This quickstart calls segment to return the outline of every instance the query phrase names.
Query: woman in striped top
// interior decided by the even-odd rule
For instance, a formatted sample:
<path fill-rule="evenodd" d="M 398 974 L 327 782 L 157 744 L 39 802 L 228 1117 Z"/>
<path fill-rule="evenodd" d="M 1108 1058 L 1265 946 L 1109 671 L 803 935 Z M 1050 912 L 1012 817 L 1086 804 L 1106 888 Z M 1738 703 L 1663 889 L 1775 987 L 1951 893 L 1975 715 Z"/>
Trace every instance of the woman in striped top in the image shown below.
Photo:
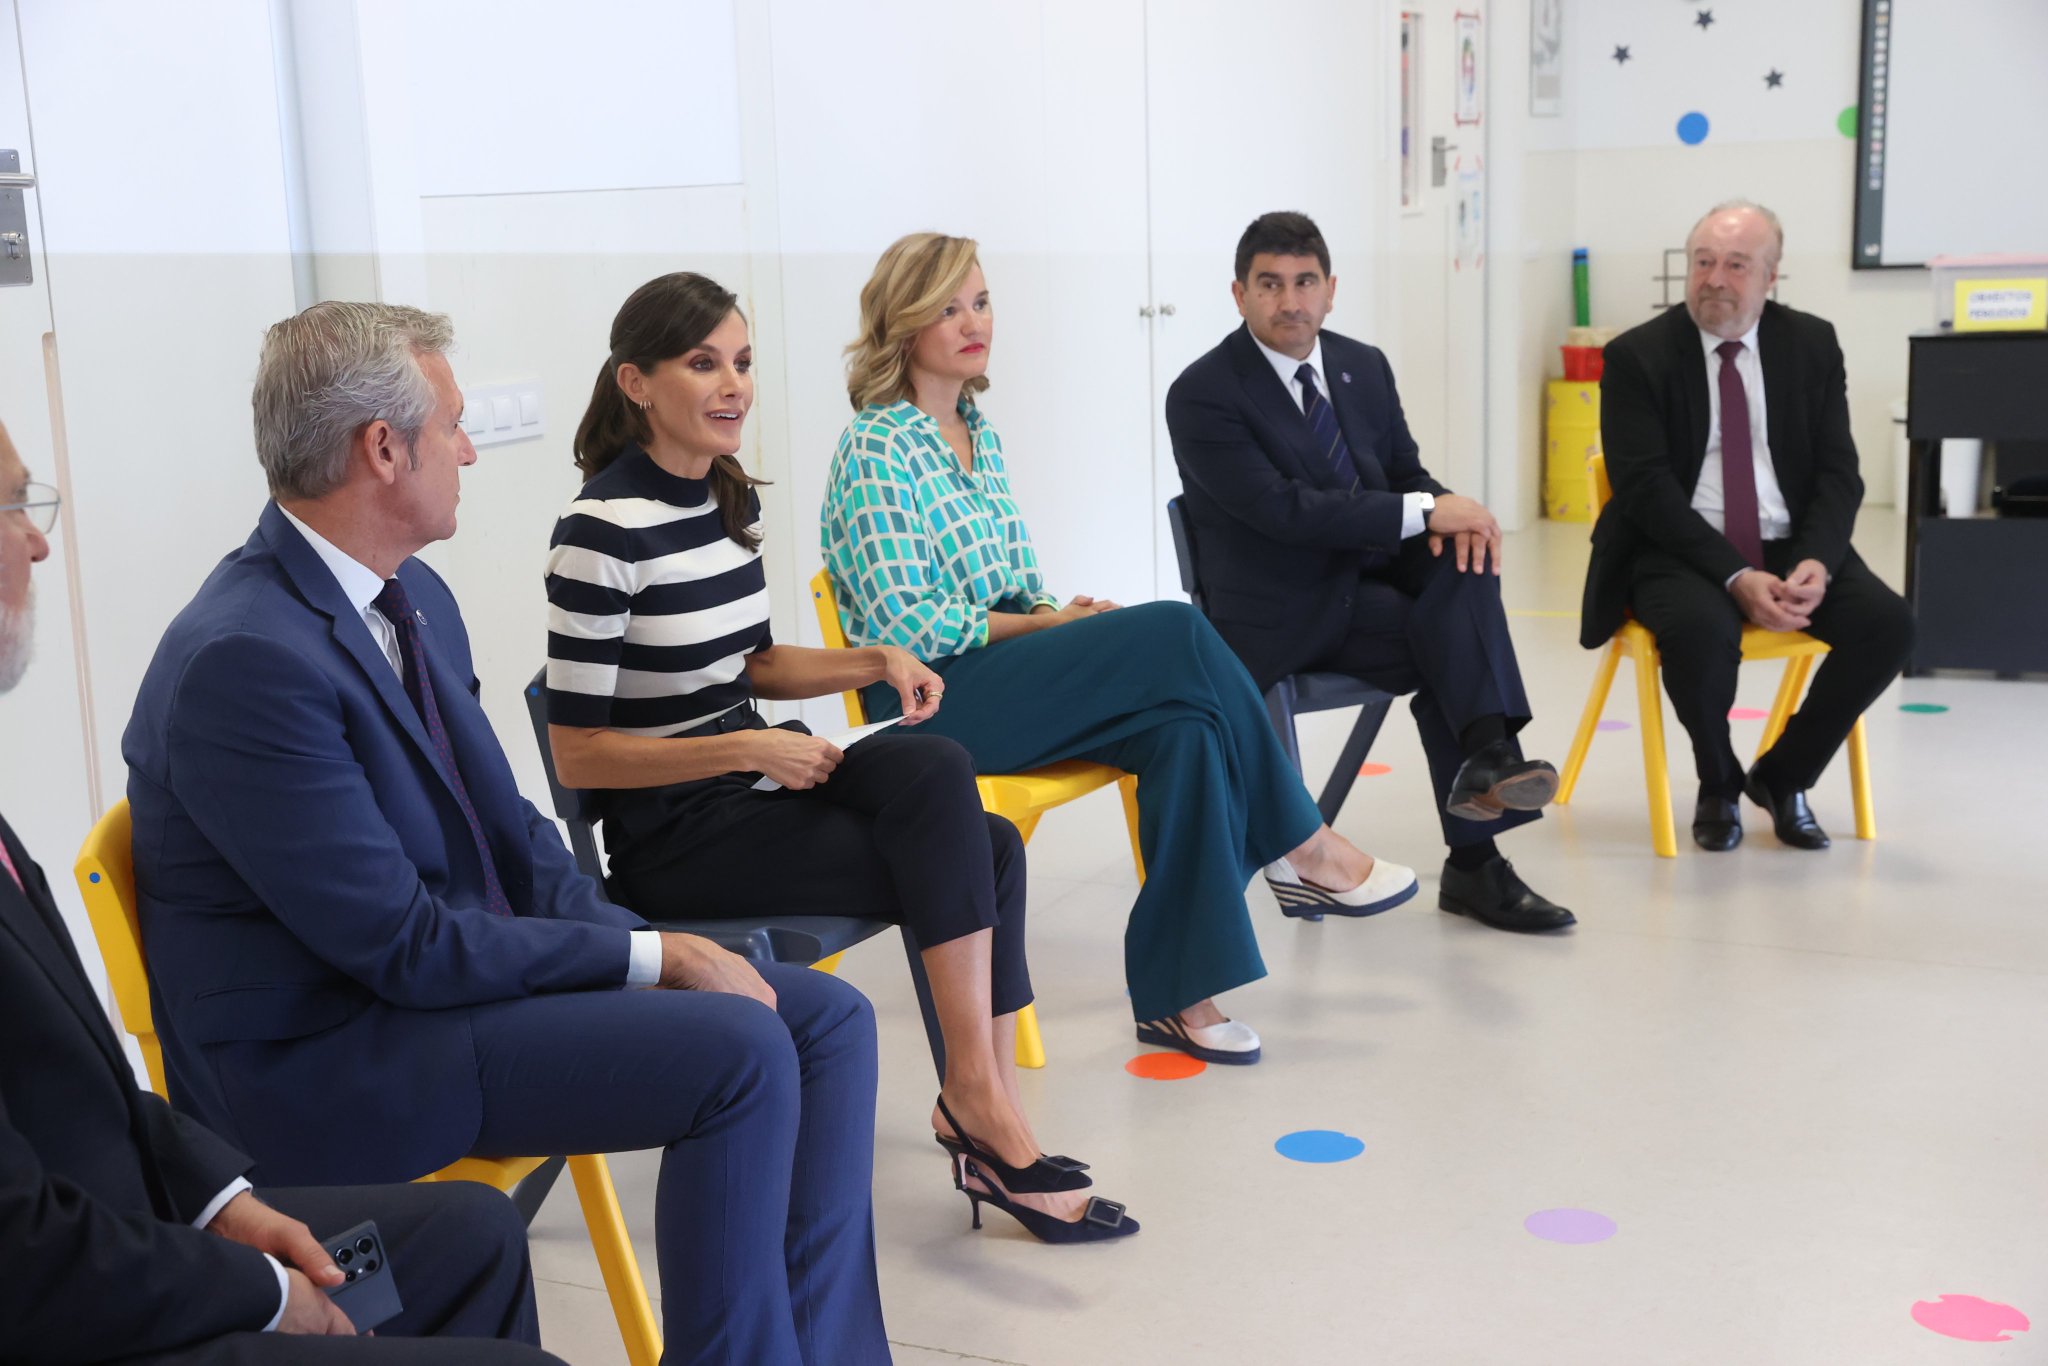
<path fill-rule="evenodd" d="M 973 399 L 983 388 L 994 319 L 973 240 L 923 233 L 901 239 L 884 254 L 861 297 L 862 333 L 849 349 L 849 393 L 857 414 L 840 439 L 823 508 L 823 548 L 848 638 L 856 643 L 899 645 L 929 662 L 948 684 L 949 706 L 928 728 L 961 741 L 984 772 L 1016 772 L 1071 758 L 1095 759 L 1136 774 L 1145 874 L 1125 935 L 1125 965 L 1139 1041 L 1177 1048 L 1210 1062 L 1256 1063 L 1261 1041 L 1248 1025 L 1225 1017 L 1212 998 L 1265 975 L 1243 891 L 1264 865 L 1290 910 L 1367 915 L 1410 900 L 1418 887 L 1412 870 L 1364 855 L 1328 828 L 1271 730 L 1262 699 L 1242 664 L 1202 616 L 1185 603 L 1159 602 L 1126 609 L 1081 595 L 1062 606 L 1047 588 L 1008 482 L 1000 439 Z M 883 689 L 869 689 L 869 715 L 894 716 L 898 703 Z"/>
<path fill-rule="evenodd" d="M 597 791 L 614 891 L 648 919 L 789 912 L 873 917 L 907 925 L 920 949 L 943 1035 L 946 1071 L 931 1122 L 978 1199 L 994 1200 L 1046 1241 L 1091 1241 L 1137 1231 L 1118 1205 L 1085 1196 L 1084 1163 L 1044 1158 L 1022 1110 L 1014 1069 L 1014 1014 L 1032 999 L 1024 948 L 1025 860 L 1015 826 L 981 810 L 971 760 L 956 742 L 906 730 L 936 715 L 945 688 L 936 673 L 899 648 L 820 650 L 775 643 L 770 634 L 755 483 L 735 459 L 754 392 L 747 326 L 733 295 L 698 274 L 660 276 L 631 295 L 614 321 L 609 355 L 576 438 L 577 463 L 589 479 L 556 526 L 549 562 L 549 738 L 562 782 Z M 793 722 L 770 728 L 753 701 L 818 697 L 868 685 L 886 689 L 905 724 L 842 751 Z"/>

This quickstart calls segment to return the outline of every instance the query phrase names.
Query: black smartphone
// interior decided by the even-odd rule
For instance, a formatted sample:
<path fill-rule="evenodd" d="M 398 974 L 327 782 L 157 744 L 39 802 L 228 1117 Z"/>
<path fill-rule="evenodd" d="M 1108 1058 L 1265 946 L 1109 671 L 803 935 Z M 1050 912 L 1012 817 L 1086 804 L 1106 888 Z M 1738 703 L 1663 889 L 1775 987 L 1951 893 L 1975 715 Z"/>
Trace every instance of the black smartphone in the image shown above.
<path fill-rule="evenodd" d="M 359 1333 L 370 1331 L 401 1313 L 403 1308 L 381 1237 L 374 1222 L 365 1222 L 322 1242 L 347 1279 L 342 1285 L 326 1288 L 326 1293 L 342 1309 Z"/>

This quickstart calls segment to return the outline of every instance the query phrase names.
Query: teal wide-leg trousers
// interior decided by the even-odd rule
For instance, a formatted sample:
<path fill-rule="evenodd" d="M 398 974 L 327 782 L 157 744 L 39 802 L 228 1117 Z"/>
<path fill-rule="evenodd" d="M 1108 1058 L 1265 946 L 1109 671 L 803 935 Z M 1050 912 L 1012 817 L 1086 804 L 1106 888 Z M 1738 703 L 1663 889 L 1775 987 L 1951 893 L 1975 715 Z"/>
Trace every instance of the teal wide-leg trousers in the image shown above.
<path fill-rule="evenodd" d="M 963 744 L 982 773 L 1016 772 L 1075 757 L 1106 763 L 1138 775 L 1139 832 L 1147 873 L 1125 931 L 1125 967 L 1135 1019 L 1155 1020 L 1265 975 L 1243 892 L 1261 867 L 1307 841 L 1321 824 L 1319 812 L 1270 728 L 1263 701 L 1242 665 L 1205 619 L 1185 603 L 1159 602 L 1115 611 L 1010 639 L 932 664 L 947 679 L 943 706 L 923 728 Z M 901 714 L 894 692 L 879 684 L 865 693 L 871 719 Z"/>

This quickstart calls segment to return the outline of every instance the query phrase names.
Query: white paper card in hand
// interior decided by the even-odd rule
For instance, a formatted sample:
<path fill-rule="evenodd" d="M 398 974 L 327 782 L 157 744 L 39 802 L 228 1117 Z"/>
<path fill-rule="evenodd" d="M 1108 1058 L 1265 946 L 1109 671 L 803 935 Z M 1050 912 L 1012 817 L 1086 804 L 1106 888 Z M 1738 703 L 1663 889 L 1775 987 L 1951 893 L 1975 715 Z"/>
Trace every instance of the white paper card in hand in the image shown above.
<path fill-rule="evenodd" d="M 829 743 L 843 751 L 874 734 L 899 723 L 903 718 L 898 717 L 865 725 L 837 735 L 822 737 Z M 753 785 L 754 790 L 771 791 L 778 789 L 783 785 L 773 779 L 764 776 Z"/>

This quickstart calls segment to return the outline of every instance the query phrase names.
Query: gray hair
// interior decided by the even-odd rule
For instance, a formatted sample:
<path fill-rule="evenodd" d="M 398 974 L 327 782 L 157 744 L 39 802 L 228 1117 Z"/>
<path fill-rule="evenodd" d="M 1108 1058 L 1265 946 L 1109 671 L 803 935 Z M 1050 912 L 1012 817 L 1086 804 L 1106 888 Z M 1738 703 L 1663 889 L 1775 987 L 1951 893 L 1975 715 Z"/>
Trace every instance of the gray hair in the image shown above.
<path fill-rule="evenodd" d="M 1686 240 L 1689 248 L 1693 236 L 1701 225 L 1710 219 L 1722 214 L 1735 211 L 1749 211 L 1761 217 L 1773 230 L 1775 241 L 1770 263 L 1774 270 L 1782 259 L 1785 238 L 1782 225 L 1777 215 L 1766 206 L 1745 198 L 1734 198 L 1716 204 L 1698 219 L 1688 233 Z"/>
<path fill-rule="evenodd" d="M 448 316 L 404 305 L 330 301 L 319 303 L 272 326 L 265 335 L 252 398 L 256 448 L 274 497 L 316 500 L 344 483 L 349 447 L 356 433 L 370 421 L 385 420 L 411 445 L 436 406 L 433 389 L 419 362 L 421 355 L 446 353 L 454 341 Z"/>

